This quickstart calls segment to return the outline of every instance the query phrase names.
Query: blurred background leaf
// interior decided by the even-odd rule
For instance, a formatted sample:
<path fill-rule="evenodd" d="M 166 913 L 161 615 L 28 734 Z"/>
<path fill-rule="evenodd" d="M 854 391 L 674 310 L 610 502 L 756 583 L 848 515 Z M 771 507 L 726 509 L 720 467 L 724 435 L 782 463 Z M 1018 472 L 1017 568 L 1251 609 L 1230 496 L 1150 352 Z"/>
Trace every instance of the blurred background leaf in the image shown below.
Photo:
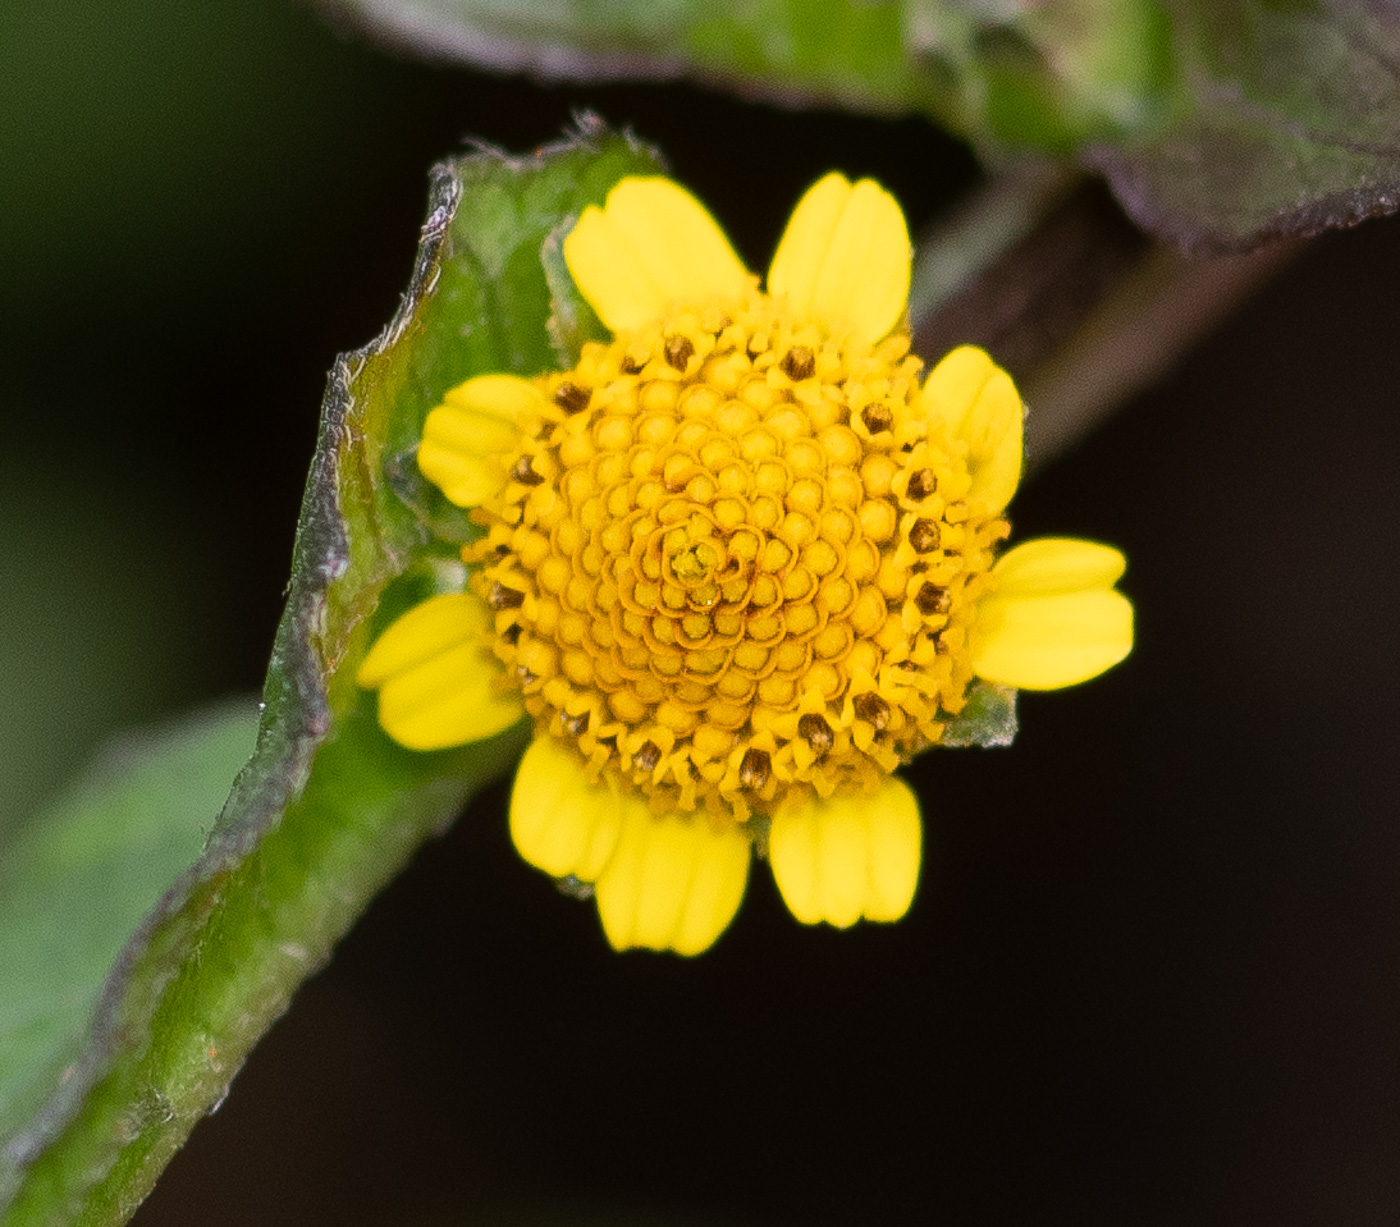
<path fill-rule="evenodd" d="M 118 740 L 45 812 L 33 818 L 19 837 L 7 842 L 0 864 L 0 966 L 5 968 L 4 990 L 0 995 L 0 1140 L 14 1136 L 27 1122 L 44 1099 L 69 1080 L 62 1074 L 78 1057 L 107 972 L 145 915 L 198 857 L 235 776 L 252 752 L 256 723 L 256 705 L 249 699 Z"/>
<path fill-rule="evenodd" d="M 1239 251 L 1271 238 L 1350 225 L 1400 209 L 1400 7 L 1353 0 L 1163 0 L 1171 14 L 1173 67 L 1167 123 L 1119 142 L 1095 142 L 1087 159 L 1102 169 L 1130 214 L 1149 231 L 1201 252 Z"/>
<path fill-rule="evenodd" d="M 753 0 L 719 6 L 704 0 L 550 0 L 315 0 L 319 5 L 390 43 L 432 59 L 458 59 L 500 71 L 524 71 L 544 80 L 691 79 L 792 104 L 826 103 L 883 113 L 923 113 L 995 158 L 1017 149 L 1075 156 L 1105 171 L 1121 201 L 1145 229 L 1200 251 L 1242 250 L 1276 235 L 1311 233 L 1400 208 L 1400 13 L 1362 0 Z"/>
<path fill-rule="evenodd" d="M 1156 0 L 1067 0 L 1049 6 L 1026 0 L 752 0 L 721 6 L 699 0 L 551 0 L 543 5 L 517 0 L 313 0 L 321 7 L 382 39 L 431 59 L 456 58 L 501 71 L 524 71 L 544 80 L 693 79 L 791 103 L 833 104 L 886 113 L 921 111 L 969 138 L 1065 150 L 1091 136 L 1105 136 L 1138 130 L 1155 117 L 1166 72 L 1166 20 Z"/>
<path fill-rule="evenodd" d="M 186 525 L 167 513 L 158 490 L 131 488 L 55 438 L 53 451 L 67 454 L 51 468 L 14 437 L 0 456 L 0 577 L 0 744 L 5 747 L 4 771 L 0 771 L 0 849 L 4 849 L 23 821 L 32 815 L 59 781 L 75 773 L 100 740 L 115 730 L 189 700 L 191 681 L 198 675 L 206 635 L 217 635 L 224 621 L 205 575 L 181 565 L 198 547 Z M 43 419 L 30 405 L 13 400 L 6 404 L 6 427 L 22 438 L 29 432 L 21 422 Z M 87 406 L 80 402 L 65 409 L 69 421 L 80 421 Z"/>

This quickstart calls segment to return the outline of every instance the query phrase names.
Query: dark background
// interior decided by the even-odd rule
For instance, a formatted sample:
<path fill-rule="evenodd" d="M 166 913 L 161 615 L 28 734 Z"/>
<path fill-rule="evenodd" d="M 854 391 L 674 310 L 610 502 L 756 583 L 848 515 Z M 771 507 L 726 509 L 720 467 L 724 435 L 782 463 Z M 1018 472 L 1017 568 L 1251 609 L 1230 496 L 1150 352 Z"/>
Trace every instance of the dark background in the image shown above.
<path fill-rule="evenodd" d="M 1138 647 L 1126 665 L 1080 690 L 1022 699 L 1023 733 L 1012 751 L 933 752 L 911 770 L 925 804 L 927 863 L 912 914 L 898 926 L 807 930 L 787 916 L 762 865 L 733 928 L 699 960 L 608 952 L 595 916 L 518 860 L 505 833 L 502 788 L 487 794 L 383 896 L 252 1058 L 220 1112 L 200 1127 L 135 1220 L 138 1225 L 515 1224 L 1161 1223 L 1389 1224 L 1400 1220 L 1400 867 L 1397 670 L 1400 224 L 1388 220 L 1322 239 L 1153 389 L 1028 483 L 1013 508 L 1017 534 L 1075 533 L 1121 544 L 1138 613 Z M 923 123 L 762 108 L 686 87 L 551 88 L 391 59 L 276 0 L 170 7 L 147 0 L 12 0 L 0 15 L 0 729 L 8 747 L 0 826 L 29 810 L 113 728 L 260 683 L 277 617 L 325 370 L 387 322 L 410 270 L 431 162 L 471 135 L 517 150 L 551 138 L 582 104 L 658 143 L 761 269 L 800 189 L 830 167 L 881 177 L 920 225 L 975 182 L 971 155 Z"/>

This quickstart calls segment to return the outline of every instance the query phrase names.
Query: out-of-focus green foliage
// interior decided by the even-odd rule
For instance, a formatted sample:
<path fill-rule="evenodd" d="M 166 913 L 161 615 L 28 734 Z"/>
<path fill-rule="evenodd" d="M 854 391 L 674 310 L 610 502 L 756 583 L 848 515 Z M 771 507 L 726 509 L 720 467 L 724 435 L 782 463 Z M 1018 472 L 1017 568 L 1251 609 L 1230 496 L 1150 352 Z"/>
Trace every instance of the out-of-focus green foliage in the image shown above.
<path fill-rule="evenodd" d="M 62 799 L 4 844 L 0 868 L 0 966 L 5 969 L 0 998 L 0 1139 L 20 1131 L 46 1095 L 66 1081 L 61 1072 L 79 1057 L 105 976 L 142 919 L 199 855 L 234 778 L 253 748 L 257 709 L 250 699 L 141 735 L 129 735 L 114 742 Z"/>
<path fill-rule="evenodd" d="M 1171 14 L 1170 119 L 1126 141 L 1101 143 L 1089 151 L 1135 219 L 1152 231 L 1204 252 L 1246 248 L 1272 236 L 1315 232 L 1400 208 L 1400 6 L 1353 0 L 1166 0 Z"/>
<path fill-rule="evenodd" d="M 151 286 L 164 287 L 185 268 L 207 264 L 209 255 L 246 247 L 252 235 L 276 235 L 287 199 L 312 192 L 334 155 L 338 123 L 348 111 L 372 123 L 375 91 L 356 88 L 346 56 L 292 5 L 261 0 L 238 5 L 173 6 L 152 0 L 92 0 L 61 4 L 13 0 L 0 13 L 0 275 L 7 293 L 44 301 L 119 274 L 131 300 Z M 81 191 L 82 176 L 102 190 Z"/>
<path fill-rule="evenodd" d="M 99 740 L 114 727 L 135 724 L 178 702 L 185 672 L 196 662 L 198 633 L 217 634 L 221 614 L 197 579 L 181 570 L 192 544 L 185 527 L 121 485 L 120 476 L 77 463 L 59 471 L 36 471 L 14 452 L 0 458 L 0 740 L 5 749 L 0 779 L 0 871 L 4 871 L 8 843 L 63 778 L 78 771 Z M 9 401 L 0 391 L 0 418 L 9 422 L 33 410 L 22 400 Z M 63 415 L 79 413 L 59 391 L 54 398 Z"/>
<path fill-rule="evenodd" d="M 172 6 L 157 0 L 12 1 L 0 5 L 0 423 L 0 746 L 0 847 L 116 728 L 136 727 L 231 688 L 250 689 L 265 658 L 283 575 L 252 586 L 254 522 L 272 520 L 267 554 L 283 572 L 292 529 L 294 465 L 304 463 L 316 396 L 277 399 L 274 384 L 292 342 L 279 322 L 318 279 L 307 271 L 318 249 L 345 241 L 345 185 L 364 171 L 350 168 L 374 122 L 401 125 L 406 106 L 388 107 L 403 67 L 327 33 L 314 16 L 282 0 L 248 0 L 236 5 Z M 279 452 L 257 469 L 270 485 L 230 518 L 231 534 L 211 549 L 209 529 L 231 510 L 219 486 L 253 444 L 258 419 L 283 422 L 284 434 L 258 442 Z M 348 329 L 323 316 L 298 335 L 315 381 L 341 336 L 357 344 L 389 315 L 392 289 Z M 240 378 L 201 388 L 196 371 L 213 355 L 231 356 L 265 342 Z M 398 179 L 412 208 L 430 155 L 412 156 Z M 395 225 L 399 279 L 412 255 L 412 229 Z M 230 444 L 202 464 L 197 435 L 204 429 Z M 303 220 L 318 206 L 327 223 L 311 234 Z M 226 406 L 253 411 L 224 419 Z"/>
<path fill-rule="evenodd" d="M 431 55 L 552 78 L 686 77 L 790 102 L 819 101 L 868 110 L 925 113 L 992 155 L 1019 147 L 1077 156 L 1103 168 L 1127 209 L 1147 228 L 1200 250 L 1238 250 L 1273 235 L 1312 232 L 1400 207 L 1400 9 L 1358 0 L 816 0 L 749 0 L 723 5 L 697 0 L 317 0 L 321 6 L 391 42 Z"/>
<path fill-rule="evenodd" d="M 1166 22 L 1158 0 L 1058 0 L 1051 5 L 1022 0 L 747 0 L 727 5 L 691 0 L 317 0 L 322 7 L 387 39 L 436 57 L 449 56 L 504 70 L 523 70 L 546 78 L 591 79 L 686 76 L 788 101 L 818 101 L 891 112 L 922 110 L 969 137 L 1061 149 L 1080 141 L 1134 131 L 1151 122 L 1158 110 L 1167 67 Z"/>
<path fill-rule="evenodd" d="M 389 481 L 443 389 L 491 369 L 531 373 L 552 364 L 591 327 L 570 287 L 548 274 L 559 227 L 625 174 L 655 171 L 655 155 L 632 142 L 592 130 L 522 160 L 481 153 L 439 166 L 414 276 L 400 312 L 375 344 L 338 360 L 332 374 L 297 539 L 290 599 L 275 647 L 255 749 L 199 854 L 198 840 L 248 729 L 223 719 L 182 741 L 156 743 L 115 776 L 105 799 L 92 789 L 32 837 L 66 847 L 72 829 L 101 830 L 108 806 L 119 816 L 175 773 L 164 819 L 129 844 L 114 818 L 111 840 L 54 866 L 44 930 L 62 947 L 67 937 L 85 949 L 65 951 L 72 1011 L 42 1060 L 0 1086 L 7 1099 L 0 1143 L 0 1223 L 123 1223 L 197 1120 L 218 1103 L 248 1051 L 371 898 L 425 838 L 442 829 L 480 785 L 502 772 L 520 746 L 519 730 L 462 750 L 418 755 L 391 744 L 374 719 L 373 699 L 354 685 L 353 672 L 375 631 L 405 603 L 452 570 L 452 546 L 432 538 L 422 516 Z M 123 894 L 124 922 L 142 899 L 160 898 L 123 948 L 124 931 L 104 934 L 99 948 L 84 938 L 85 891 L 63 871 L 116 874 L 149 834 L 162 848 L 150 872 Z M 34 912 L 22 898 L 1 916 L 0 949 L 32 950 Z M 40 997 L 6 979 L 0 989 L 0 1018 Z M 80 1052 L 71 1042 L 75 1018 L 94 998 L 99 1003 Z M 101 968 L 117 947 L 123 955 L 103 983 Z M 191 865 L 162 896 L 157 882 Z M 45 862 L 41 848 L 18 863 Z"/>

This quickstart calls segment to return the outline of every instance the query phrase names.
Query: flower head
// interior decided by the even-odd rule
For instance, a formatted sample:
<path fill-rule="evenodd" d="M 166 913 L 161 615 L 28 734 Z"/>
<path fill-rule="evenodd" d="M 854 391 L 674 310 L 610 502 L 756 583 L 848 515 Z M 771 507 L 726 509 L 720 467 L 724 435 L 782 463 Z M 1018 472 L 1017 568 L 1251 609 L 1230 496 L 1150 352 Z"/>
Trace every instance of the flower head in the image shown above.
<path fill-rule="evenodd" d="M 1010 378 L 979 348 L 955 349 L 924 378 L 904 324 L 911 249 L 901 209 L 878 185 L 829 174 L 806 193 L 788 224 L 762 291 L 703 206 L 666 178 L 625 178 L 568 233 L 563 254 L 578 288 L 615 339 L 585 346 L 574 369 L 529 379 L 488 374 L 451 389 L 425 422 L 419 469 L 482 525 L 483 536 L 465 549 L 470 590 L 431 598 L 392 624 L 366 656 L 358 680 L 380 691 L 379 720 L 390 736 L 413 749 L 441 748 L 492 735 L 529 713 L 536 734 L 518 769 L 509 822 L 520 854 L 552 876 L 593 885 L 609 941 L 693 953 L 710 946 L 739 907 L 754 847 L 766 853 L 787 905 L 804 923 L 899 919 L 917 886 L 922 834 L 917 800 L 894 770 L 942 737 L 975 679 L 1045 690 L 1085 681 L 1123 658 L 1132 646 L 1132 606 L 1113 588 L 1125 565 L 1117 550 L 1088 542 L 1045 538 L 998 554 L 1022 464 L 1022 403 Z"/>

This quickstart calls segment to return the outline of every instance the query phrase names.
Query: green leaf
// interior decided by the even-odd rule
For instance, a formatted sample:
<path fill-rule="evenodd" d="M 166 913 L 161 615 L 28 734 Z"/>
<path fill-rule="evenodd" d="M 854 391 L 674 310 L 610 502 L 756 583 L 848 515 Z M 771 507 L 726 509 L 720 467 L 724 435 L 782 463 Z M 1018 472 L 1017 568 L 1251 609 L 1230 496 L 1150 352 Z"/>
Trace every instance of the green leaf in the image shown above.
<path fill-rule="evenodd" d="M 1172 123 L 1142 139 L 1091 150 L 1091 158 L 1108 176 L 1116 193 L 1139 224 L 1201 252 L 1241 251 L 1273 236 L 1314 233 L 1400 208 L 1400 9 L 1334 0 L 1173 0 L 1172 46 L 1175 86 Z"/>
<path fill-rule="evenodd" d="M 688 77 L 744 93 L 884 113 L 921 112 L 995 157 L 1015 147 L 1072 155 L 1103 170 L 1125 207 L 1143 227 L 1201 252 L 1241 251 L 1273 236 L 1310 233 L 1400 209 L 1400 7 L 1361 0 L 837 0 L 759 0 L 723 5 L 694 0 L 319 0 L 386 41 L 499 69 L 573 80 Z"/>
<path fill-rule="evenodd" d="M 437 59 L 447 56 L 501 70 L 526 71 L 543 78 L 581 80 L 685 77 L 791 102 L 799 100 L 888 113 L 921 111 L 979 143 L 1026 143 L 1052 149 L 1140 129 L 1157 115 L 1165 67 L 1165 18 L 1157 0 L 855 0 L 756 0 L 728 5 L 698 0 L 318 0 L 324 8 L 359 24 L 377 38 Z"/>
<path fill-rule="evenodd" d="M 547 321 L 556 310 L 541 260 L 541 248 L 557 227 L 627 174 L 657 171 L 653 152 L 593 127 L 522 160 L 483 150 L 434 170 L 428 219 L 409 291 L 397 316 L 374 344 L 337 360 L 331 375 L 296 544 L 289 602 L 274 648 L 257 742 L 200 855 L 144 918 L 98 992 L 86 1044 L 57 1079 L 52 1063 L 16 1099 L 0 1157 L 0 1219 L 6 1226 L 125 1222 L 195 1123 L 219 1102 L 247 1053 L 374 895 L 425 839 L 443 829 L 477 787 L 504 771 L 524 743 L 523 727 L 463 750 L 418 755 L 393 745 L 376 726 L 373 699 L 354 686 L 354 670 L 375 633 L 425 585 L 440 584 L 458 565 L 386 478 L 389 462 L 412 448 L 428 409 L 454 383 L 486 371 L 538 372 L 556 361 Z M 94 813 L 119 801 L 93 795 L 83 804 Z M 202 762 L 213 744 L 185 748 Z M 208 822 L 206 809 L 182 821 Z"/>
<path fill-rule="evenodd" d="M 0 863 L 0 966 L 6 970 L 0 989 L 0 1139 L 17 1133 L 62 1072 L 78 1055 L 104 979 L 130 934 L 175 880 L 196 861 L 234 778 L 252 752 L 257 724 L 256 704 L 250 700 L 195 715 L 176 724 L 115 740 L 64 796 L 5 845 Z"/>

